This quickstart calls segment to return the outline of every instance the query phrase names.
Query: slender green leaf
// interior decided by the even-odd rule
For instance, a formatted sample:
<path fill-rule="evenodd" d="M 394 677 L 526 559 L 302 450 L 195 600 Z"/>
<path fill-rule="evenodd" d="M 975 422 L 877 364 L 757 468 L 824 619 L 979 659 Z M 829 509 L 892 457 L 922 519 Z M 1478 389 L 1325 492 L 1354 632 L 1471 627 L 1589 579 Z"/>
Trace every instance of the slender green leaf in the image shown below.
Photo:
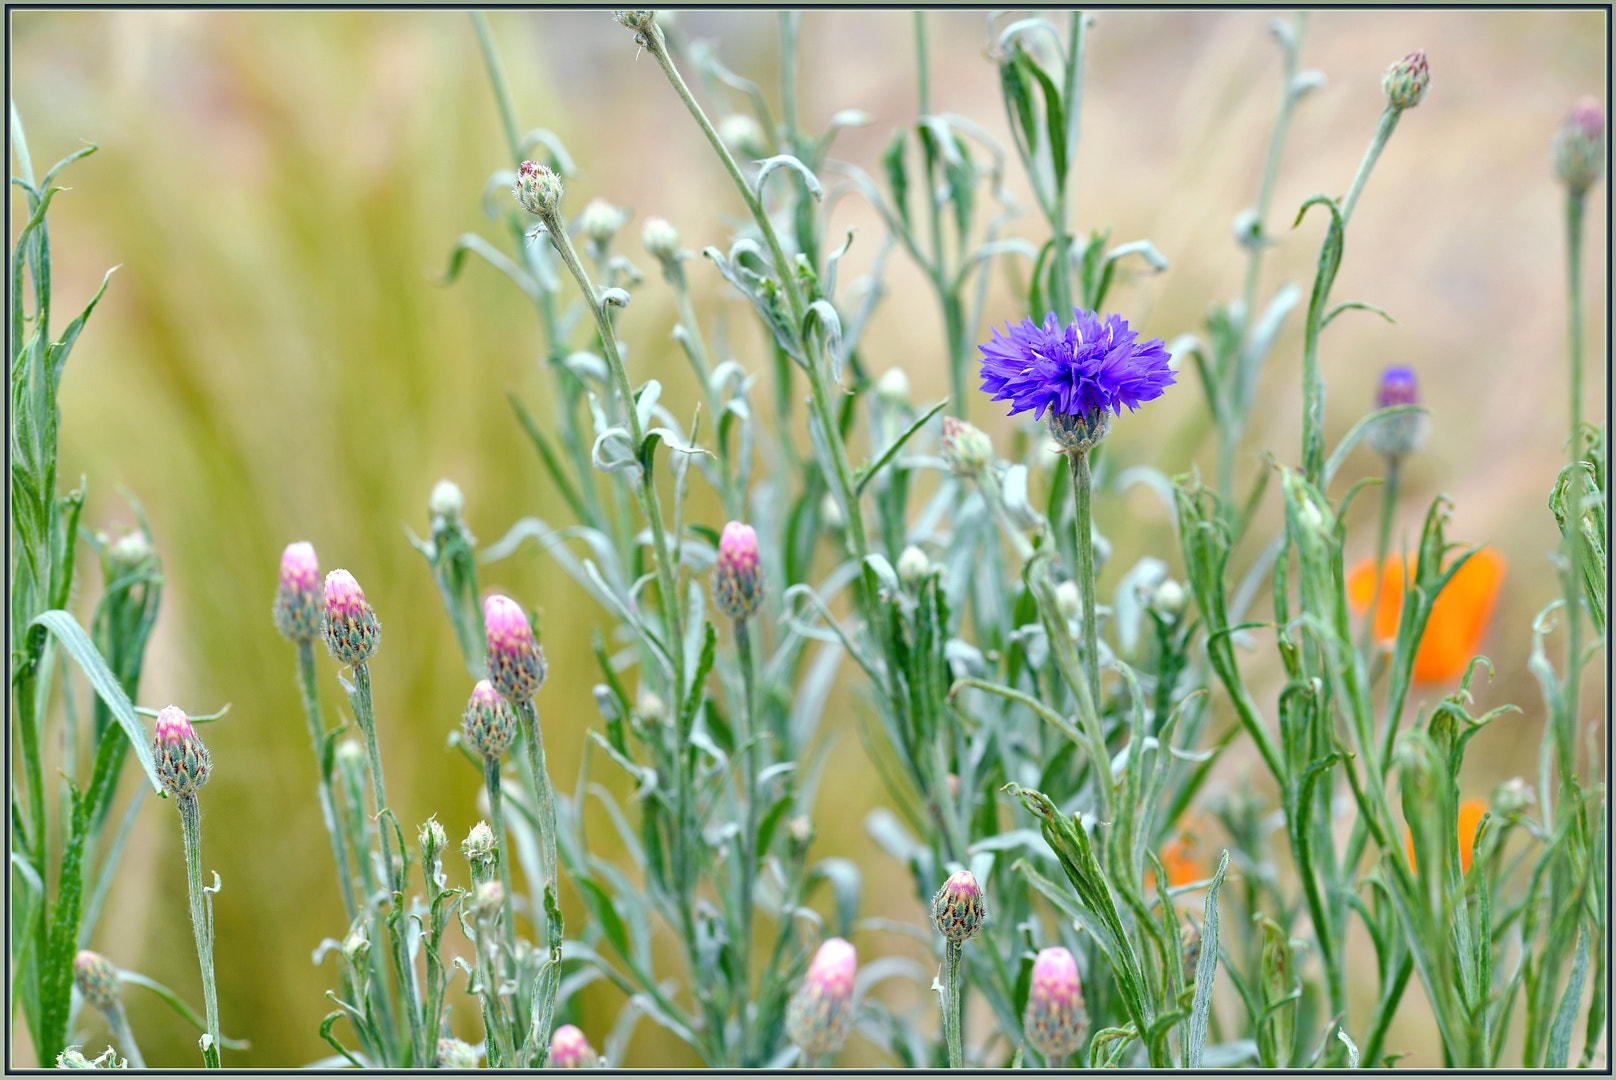
<path fill-rule="evenodd" d="M 1196 981 L 1185 1048 L 1187 1069 L 1201 1069 L 1210 1015 L 1213 984 L 1219 955 L 1218 936 L 1219 926 L 1218 894 L 1229 863 L 1229 852 L 1225 850 L 1209 886 L 1204 908 L 1199 959 L 1196 966 Z"/>
<path fill-rule="evenodd" d="M 53 633 L 79 665 L 99 697 L 104 701 L 128 736 L 147 776 L 155 791 L 162 792 L 155 773 L 155 764 L 150 739 L 124 691 L 89 638 L 70 613 L 62 610 L 50 610 L 34 618 L 32 625 L 42 625 Z"/>
<path fill-rule="evenodd" d="M 1589 960 L 1589 936 L 1586 922 L 1580 923 L 1576 959 L 1565 991 L 1551 1027 L 1544 1067 L 1550 1069 L 1565 1069 L 1569 1056 L 1570 1041 L 1580 1003 Z"/>

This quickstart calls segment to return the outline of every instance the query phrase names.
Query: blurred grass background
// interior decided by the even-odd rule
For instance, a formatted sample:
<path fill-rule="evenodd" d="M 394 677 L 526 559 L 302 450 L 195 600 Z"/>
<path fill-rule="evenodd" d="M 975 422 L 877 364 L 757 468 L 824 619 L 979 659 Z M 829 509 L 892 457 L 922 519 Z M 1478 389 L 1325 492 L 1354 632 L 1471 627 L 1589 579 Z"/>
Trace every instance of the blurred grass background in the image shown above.
<path fill-rule="evenodd" d="M 426 493 L 444 475 L 465 489 L 470 526 L 486 544 L 523 514 L 565 515 L 504 397 L 512 389 L 547 417 L 537 323 L 510 283 L 474 260 L 455 286 L 435 284 L 457 235 L 499 235 L 479 210 L 483 184 L 509 162 L 469 18 L 463 11 L 20 11 L 13 16 L 12 87 L 37 171 L 89 140 L 101 151 L 70 169 L 52 213 L 57 311 L 77 310 L 110 265 L 121 266 L 63 378 L 63 487 L 89 475 L 88 527 L 132 525 L 120 486 L 144 501 L 169 578 L 139 703 L 232 712 L 205 732 L 217 766 L 204 800 L 204 862 L 224 879 L 216 904 L 222 1025 L 254 1045 L 227 1065 L 297 1067 L 329 1053 L 316 1034 L 336 971 L 309 963 L 319 940 L 343 932 L 288 646 L 267 617 L 280 548 L 299 538 L 359 577 L 387 629 L 374 674 L 389 787 L 407 830 L 435 812 L 456 841 L 476 819 L 477 773 L 444 747 L 470 689 L 428 571 L 403 532 L 426 533 Z M 1387 307 L 1398 325 L 1357 313 L 1333 326 L 1322 347 L 1331 445 L 1363 414 L 1387 362 L 1415 367 L 1434 418 L 1430 445 L 1406 466 L 1399 529 L 1414 529 L 1437 491 L 1453 496 L 1452 538 L 1493 544 L 1510 566 L 1485 649 L 1499 666 L 1476 711 L 1510 700 L 1523 707 L 1475 740 L 1466 776 L 1477 796 L 1536 761 L 1542 701 L 1525 667 L 1533 615 L 1559 592 L 1548 559 L 1557 537 L 1545 500 L 1563 455 L 1566 389 L 1562 195 L 1549 170 L 1549 141 L 1574 97 L 1605 86 L 1606 16 L 1598 11 L 1326 11 L 1311 17 L 1302 57 L 1329 80 L 1298 106 L 1277 189 L 1262 296 L 1289 279 L 1308 289 L 1324 216 L 1288 226 L 1307 195 L 1344 192 L 1378 118 L 1384 67 L 1417 46 L 1430 55 L 1432 91 L 1401 123 L 1355 212 L 1335 296 Z M 1198 330 L 1209 305 L 1237 295 L 1243 260 L 1230 235 L 1233 215 L 1252 203 L 1278 94 L 1278 54 L 1265 28 L 1273 12 L 1101 12 L 1091 38 L 1073 223 L 1112 227 L 1113 243 L 1147 237 L 1173 262 L 1169 273 L 1122 284 L 1110 302 L 1152 337 Z M 553 128 L 579 163 L 566 204 L 574 213 L 596 194 L 636 213 L 619 246 L 650 275 L 621 323 L 633 378 L 661 377 L 678 407 L 694 399 L 672 341 L 673 302 L 635 240 L 647 215 L 669 217 L 691 249 L 721 243 L 742 205 L 659 73 L 604 11 L 493 14 L 522 129 Z M 832 153 L 877 174 L 880 149 L 916 112 L 910 14 L 824 10 L 802 18 L 802 117 L 815 132 L 839 109 L 863 108 L 874 122 L 842 135 Z M 94 947 L 200 1001 L 174 808 L 147 802 Z M 541 709 L 557 786 L 570 791 L 594 711 L 588 629 L 606 620 L 550 562 L 529 553 L 486 569 L 483 582 L 542 609 L 552 674 Z M 829 710 L 839 781 L 822 801 L 816 854 L 852 856 L 866 870 L 865 913 L 919 922 L 906 875 L 864 838 L 863 815 L 885 796 L 857 746 L 852 709 Z M 945 395 L 941 324 L 923 277 L 898 254 L 863 353 L 873 371 L 904 365 L 920 402 Z M 1010 145 L 981 13 L 931 15 L 933 108 L 969 116 Z M 1212 465 L 1201 389 L 1190 371 L 1161 404 L 1116 426 L 1107 453 L 1174 472 Z M 1265 447 L 1294 460 L 1300 412 L 1298 311 L 1270 361 L 1241 469 L 1248 485 Z M 720 57 L 777 101 L 778 39 L 770 12 L 679 12 L 681 34 L 718 39 Z M 1146 552 L 1175 561 L 1164 511 L 1139 493 L 1101 500 L 1096 518 L 1118 549 L 1107 583 Z M 1605 199 L 1590 208 L 1587 418 L 1605 420 Z M 151 1063 L 194 1065 L 196 1040 L 151 994 L 131 988 L 127 1006 Z M 1415 986 L 1387 1045 L 1439 1065 Z M 642 1022 L 626 1065 L 688 1065 L 682 1047 Z M 849 263 L 867 266 L 880 232 L 874 216 L 845 199 L 836 215 L 861 230 Z M 701 261 L 690 265 L 702 309 L 747 318 Z M 583 1013 L 598 1046 L 620 1002 L 596 984 Z M 889 1059 L 857 1037 L 839 1063 L 876 1066 Z M 456 1031 L 473 1038 L 476 1008 L 456 983 Z M 86 617 L 101 586 L 88 560 L 75 604 Z M 1379 464 L 1360 449 L 1337 480 L 1338 491 Z M 1354 515 L 1361 554 L 1374 543 L 1369 497 Z M 871 933 L 858 942 L 866 960 L 900 939 Z M 1584 715 L 1602 716 L 1607 698 L 1593 676 Z M 1022 317 L 1000 286 L 990 319 Z M 338 704 L 331 665 L 320 661 L 327 710 Z M 103 1046 L 99 1018 L 83 1014 L 89 1047 Z M 13 1064 L 32 1062 L 19 1024 Z M 864 691 L 850 675 L 841 693 L 857 705 Z"/>

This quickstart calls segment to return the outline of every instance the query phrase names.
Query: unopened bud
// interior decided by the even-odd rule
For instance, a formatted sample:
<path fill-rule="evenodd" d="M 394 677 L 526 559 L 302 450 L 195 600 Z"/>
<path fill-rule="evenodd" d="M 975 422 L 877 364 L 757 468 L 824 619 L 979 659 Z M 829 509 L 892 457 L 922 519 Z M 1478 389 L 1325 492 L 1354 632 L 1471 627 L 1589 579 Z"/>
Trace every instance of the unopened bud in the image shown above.
<path fill-rule="evenodd" d="M 1075 581 L 1067 580 L 1059 583 L 1055 590 L 1056 606 L 1063 619 L 1070 622 L 1079 618 L 1082 613 L 1082 602 L 1080 590 Z"/>
<path fill-rule="evenodd" d="M 484 603 L 487 670 L 492 687 L 510 702 L 519 704 L 531 701 L 546 679 L 547 669 L 542 650 L 537 643 L 527 616 L 515 601 L 503 595 L 492 595 Z"/>
<path fill-rule="evenodd" d="M 1585 97 L 1578 100 L 1555 136 L 1553 158 L 1557 176 L 1573 194 L 1582 195 L 1598 180 L 1604 170 L 1606 150 L 1606 123 L 1600 100 L 1592 97 Z"/>
<path fill-rule="evenodd" d="M 523 161 L 520 166 L 513 193 L 520 206 L 529 213 L 541 217 L 552 217 L 558 212 L 563 194 L 563 186 L 560 178 L 552 169 L 531 161 Z"/>
<path fill-rule="evenodd" d="M 1170 577 L 1157 586 L 1151 598 L 1150 608 L 1165 619 L 1174 619 L 1184 611 L 1187 598 L 1184 588 Z"/>
<path fill-rule="evenodd" d="M 656 20 L 656 11 L 647 9 L 632 9 L 630 10 L 616 10 L 613 14 L 615 20 L 620 24 L 639 33 L 643 33 L 649 30 Z"/>
<path fill-rule="evenodd" d="M 115 572 L 120 575 L 129 573 L 146 568 L 155 562 L 156 553 L 145 533 L 137 530 L 124 534 L 107 548 L 107 558 Z"/>
<path fill-rule="evenodd" d="M 272 617 L 279 632 L 295 644 L 311 642 L 321 633 L 322 595 L 316 553 L 309 542 L 296 542 L 287 546 L 282 555 L 278 587 L 272 608 Z"/>
<path fill-rule="evenodd" d="M 465 500 L 461 490 L 452 480 L 442 479 L 434 486 L 429 497 L 428 506 L 430 517 L 435 520 L 456 521 L 464 514 Z"/>
<path fill-rule="evenodd" d="M 642 228 L 641 237 L 642 244 L 648 254 L 662 262 L 668 262 L 678 257 L 680 238 L 674 227 L 664 218 L 654 217 L 647 220 Z"/>
<path fill-rule="evenodd" d="M 352 664 L 364 662 L 374 656 L 378 648 L 381 634 L 380 624 L 356 580 L 346 569 L 336 569 L 327 575 L 325 581 L 325 616 L 322 630 L 329 652 L 339 663 Z"/>
<path fill-rule="evenodd" d="M 351 967 L 359 968 L 363 966 L 368 955 L 370 943 L 363 924 L 356 924 L 345 937 L 342 946 L 343 955 Z"/>
<path fill-rule="evenodd" d="M 762 605 L 764 586 L 755 531 L 751 526 L 733 521 L 726 524 L 721 536 L 713 587 L 717 609 L 732 619 L 744 619 L 755 613 Z"/>
<path fill-rule="evenodd" d="M 761 159 L 769 156 L 766 134 L 757 120 L 747 114 L 729 114 L 720 121 L 717 128 L 721 141 L 733 152 L 752 158 Z"/>
<path fill-rule="evenodd" d="M 821 945 L 810 963 L 804 983 L 793 996 L 787 1010 L 786 1024 L 788 1036 L 809 1056 L 818 1057 L 834 1053 L 844 1045 L 851 1026 L 853 995 L 857 964 L 856 951 L 850 943 L 840 938 L 830 938 Z"/>
<path fill-rule="evenodd" d="M 474 880 L 480 881 L 488 879 L 495 865 L 496 840 L 490 827 L 486 821 L 480 821 L 470 829 L 467 839 L 462 842 L 461 849 L 471 868 Z"/>
<path fill-rule="evenodd" d="M 878 398 L 883 404 L 894 407 L 906 405 L 910 402 L 910 384 L 907 374 L 902 368 L 895 367 L 887 370 L 876 382 L 875 391 Z"/>
<path fill-rule="evenodd" d="M 1517 815 L 1535 803 L 1535 790 L 1520 777 L 1515 777 L 1499 785 L 1495 790 L 1492 797 L 1492 811 L 1501 818 Z"/>
<path fill-rule="evenodd" d="M 950 798 L 958 800 L 961 790 L 961 782 L 959 776 L 955 773 L 950 772 L 946 774 L 945 781 Z"/>
<path fill-rule="evenodd" d="M 943 420 L 940 453 L 943 460 L 954 474 L 964 476 L 974 476 L 993 464 L 995 456 L 991 440 L 986 433 L 969 423 L 952 416 L 945 416 Z"/>
<path fill-rule="evenodd" d="M 897 562 L 896 571 L 901 582 L 907 587 L 916 588 L 931 573 L 932 565 L 926 554 L 917 546 L 909 545 L 901 552 Z"/>
<path fill-rule="evenodd" d="M 117 969 L 106 957 L 89 950 L 80 950 L 73 960 L 73 980 L 85 1001 L 99 1011 L 108 1012 L 117 1004 L 121 990 L 121 978 Z"/>
<path fill-rule="evenodd" d="M 815 829 L 810 819 L 805 815 L 797 815 L 790 819 L 787 825 L 788 837 L 792 848 L 799 854 L 805 851 L 812 842 L 815 835 Z"/>
<path fill-rule="evenodd" d="M 934 923 L 948 941 L 955 944 L 961 944 L 977 933 L 987 917 L 984 895 L 975 877 L 969 870 L 961 870 L 950 876 L 933 898 L 931 912 Z"/>
<path fill-rule="evenodd" d="M 434 815 L 421 825 L 418 834 L 418 841 L 425 867 L 434 868 L 438 861 L 438 855 L 447 845 L 447 838 L 445 830 Z"/>
<path fill-rule="evenodd" d="M 568 1024 L 557 1028 L 552 1035 L 549 1053 L 549 1066 L 558 1069 L 592 1069 L 600 1067 L 599 1057 L 581 1030 L 575 1026 Z"/>
<path fill-rule="evenodd" d="M 1430 74 L 1424 49 L 1417 49 L 1390 66 L 1383 78 L 1383 90 L 1390 105 L 1395 109 L 1404 110 L 1415 107 L 1423 100 L 1430 83 Z"/>
<path fill-rule="evenodd" d="M 667 708 L 662 699 L 652 691 L 642 691 L 639 697 L 637 709 L 639 714 L 643 720 L 650 724 L 659 724 L 667 720 Z"/>
<path fill-rule="evenodd" d="M 475 686 L 462 717 L 462 729 L 469 746 L 486 759 L 498 759 L 509 749 L 517 734 L 517 720 L 510 704 L 496 691 L 488 680 L 481 680 Z"/>
<path fill-rule="evenodd" d="M 478 1068 L 479 1055 L 475 1047 L 459 1039 L 451 1037 L 442 1037 L 437 1040 L 435 1068 L 459 1071 L 470 1071 Z"/>
<path fill-rule="evenodd" d="M 211 770 L 211 757 L 185 713 L 177 707 L 169 706 L 162 709 L 157 719 L 153 747 L 157 777 L 167 793 L 176 798 L 192 796 L 208 781 Z"/>
<path fill-rule="evenodd" d="M 471 910 L 474 917 L 481 920 L 497 918 L 504 905 L 506 896 L 504 886 L 498 879 L 481 882 L 475 889 L 471 903 Z"/>
<path fill-rule="evenodd" d="M 630 217 L 629 212 L 600 198 L 595 198 L 588 203 L 578 219 L 578 232 L 596 249 L 603 252 Z"/>
<path fill-rule="evenodd" d="M 1428 430 L 1428 416 L 1423 412 L 1410 411 L 1380 418 L 1365 433 L 1365 441 L 1377 452 L 1388 458 L 1399 458 L 1420 448 L 1424 443 Z M 1414 372 L 1407 367 L 1391 366 L 1384 371 L 1377 387 L 1375 402 L 1377 408 L 1419 404 L 1418 380 Z"/>
<path fill-rule="evenodd" d="M 839 501 L 833 493 L 827 492 L 821 500 L 819 509 L 821 522 L 824 528 L 830 531 L 839 531 L 846 526 L 846 518 Z"/>
<path fill-rule="evenodd" d="M 1088 1022 L 1075 958 L 1066 948 L 1057 946 L 1039 951 L 1034 963 L 1022 1029 L 1027 1042 L 1051 1061 L 1064 1058 L 1077 1050 L 1087 1030 Z"/>

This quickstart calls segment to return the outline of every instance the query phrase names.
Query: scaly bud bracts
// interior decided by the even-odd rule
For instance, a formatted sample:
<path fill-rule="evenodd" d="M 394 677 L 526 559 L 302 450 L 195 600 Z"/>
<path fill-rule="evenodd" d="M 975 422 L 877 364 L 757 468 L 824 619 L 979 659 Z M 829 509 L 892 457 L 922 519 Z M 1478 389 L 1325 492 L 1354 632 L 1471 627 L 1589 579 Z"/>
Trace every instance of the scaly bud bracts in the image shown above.
<path fill-rule="evenodd" d="M 170 706 L 163 709 L 158 716 L 153 745 L 157 776 L 164 789 L 174 798 L 192 796 L 208 781 L 211 769 L 211 757 L 185 713 L 176 707 Z"/>
<path fill-rule="evenodd" d="M 509 749 L 517 734 L 517 720 L 511 706 L 493 687 L 489 681 L 481 680 L 476 684 L 463 715 L 462 728 L 468 744 L 484 758 L 498 759 Z"/>
<path fill-rule="evenodd" d="M 1055 1060 L 1063 1058 L 1077 1050 L 1087 1030 L 1088 1024 L 1075 957 L 1066 949 L 1058 946 L 1041 950 L 1035 958 L 1023 1026 L 1026 1041 L 1048 1059 Z"/>
<path fill-rule="evenodd" d="M 1390 66 L 1383 78 L 1383 90 L 1390 105 L 1397 110 L 1405 110 L 1415 107 L 1423 100 L 1430 83 L 1430 74 L 1426 56 L 1422 48 L 1416 50 Z"/>
<path fill-rule="evenodd" d="M 484 605 L 487 668 L 490 682 L 494 689 L 508 701 L 514 704 L 530 702 L 545 680 L 547 669 L 542 650 L 537 643 L 527 616 L 515 601 L 503 595 L 494 595 L 487 598 Z"/>
<path fill-rule="evenodd" d="M 296 542 L 287 546 L 282 555 L 279 582 L 272 610 L 273 619 L 279 632 L 288 639 L 299 644 L 313 641 L 320 634 L 322 596 L 315 550 L 309 542 Z"/>
<path fill-rule="evenodd" d="M 557 1028 L 552 1035 L 549 1053 L 549 1066 L 558 1069 L 571 1069 L 598 1068 L 600 1064 L 598 1055 L 580 1029 L 569 1024 Z"/>
<path fill-rule="evenodd" d="M 89 950 L 80 950 L 73 960 L 73 976 L 75 984 L 88 1004 L 104 1013 L 116 1006 L 121 990 L 121 980 L 118 970 L 106 957 Z"/>
<path fill-rule="evenodd" d="M 790 1001 L 786 1020 L 788 1036 L 808 1055 L 815 1057 L 835 1053 L 845 1042 L 851 1026 L 853 993 L 857 962 L 855 948 L 842 938 L 830 938 L 820 946 L 809 966 L 805 981 Z"/>
<path fill-rule="evenodd" d="M 531 161 L 523 161 L 520 166 L 513 193 L 519 205 L 530 214 L 542 217 L 552 217 L 559 209 L 563 193 L 563 187 L 560 177 L 551 169 Z"/>
<path fill-rule="evenodd" d="M 1051 436 L 1062 453 L 1088 450 L 1102 441 L 1111 430 L 1112 414 L 1108 409 L 1098 408 L 1072 414 L 1050 411 L 1047 422 Z"/>
<path fill-rule="evenodd" d="M 1606 126 L 1605 115 L 1597 98 L 1585 97 L 1576 102 L 1566 120 L 1556 134 L 1554 142 L 1554 165 L 1557 176 L 1573 194 L 1582 195 L 1598 180 L 1604 169 L 1606 149 Z"/>
<path fill-rule="evenodd" d="M 325 580 L 325 615 L 322 632 L 330 654 L 341 663 L 352 664 L 368 661 L 378 650 L 381 633 L 380 625 L 355 578 L 344 568 L 330 571 Z"/>
<path fill-rule="evenodd" d="M 726 524 L 721 536 L 714 582 L 715 603 L 719 610 L 734 620 L 747 618 L 760 608 L 764 593 L 764 580 L 760 570 L 760 561 L 755 531 L 751 526 L 732 521 Z"/>
<path fill-rule="evenodd" d="M 959 945 L 976 934 L 986 919 L 987 915 L 983 893 L 974 875 L 969 870 L 961 870 L 950 876 L 934 897 L 931 912 L 934 923 L 948 941 Z"/>
<path fill-rule="evenodd" d="M 961 476 L 974 476 L 994 463 L 995 457 L 993 445 L 986 433 L 969 423 L 952 416 L 944 416 L 942 423 L 942 430 L 940 452 L 942 459 L 952 472 Z"/>

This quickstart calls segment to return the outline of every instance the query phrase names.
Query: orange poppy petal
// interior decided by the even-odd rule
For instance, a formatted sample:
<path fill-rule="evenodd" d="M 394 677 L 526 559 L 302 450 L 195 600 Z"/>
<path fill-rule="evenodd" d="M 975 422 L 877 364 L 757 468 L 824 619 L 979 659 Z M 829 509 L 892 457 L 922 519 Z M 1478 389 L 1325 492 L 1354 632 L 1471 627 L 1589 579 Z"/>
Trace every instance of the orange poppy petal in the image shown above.
<path fill-rule="evenodd" d="M 1504 572 L 1504 559 L 1491 549 L 1483 548 L 1475 553 L 1454 575 L 1435 602 L 1415 662 L 1413 676 L 1417 682 L 1447 681 L 1462 675 L 1471 658 L 1475 655 L 1492 613 Z"/>

